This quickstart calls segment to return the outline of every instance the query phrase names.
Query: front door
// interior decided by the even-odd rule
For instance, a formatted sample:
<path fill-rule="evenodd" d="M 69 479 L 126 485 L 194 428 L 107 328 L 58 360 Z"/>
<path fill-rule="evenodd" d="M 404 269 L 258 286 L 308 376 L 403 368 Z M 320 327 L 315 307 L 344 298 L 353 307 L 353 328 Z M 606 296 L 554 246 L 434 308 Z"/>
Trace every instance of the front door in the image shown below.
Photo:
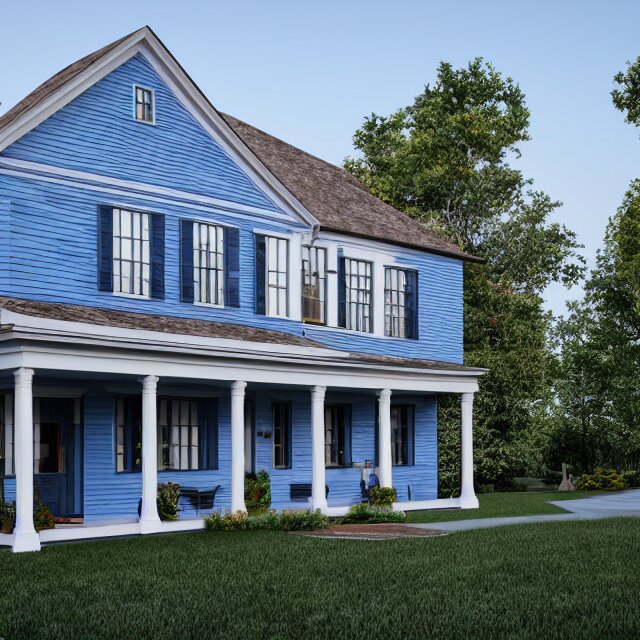
<path fill-rule="evenodd" d="M 71 398 L 34 398 L 34 490 L 39 500 L 50 509 L 54 516 L 67 517 L 81 515 L 80 485 L 81 481 L 81 447 L 80 426 L 78 416 L 79 400 Z"/>

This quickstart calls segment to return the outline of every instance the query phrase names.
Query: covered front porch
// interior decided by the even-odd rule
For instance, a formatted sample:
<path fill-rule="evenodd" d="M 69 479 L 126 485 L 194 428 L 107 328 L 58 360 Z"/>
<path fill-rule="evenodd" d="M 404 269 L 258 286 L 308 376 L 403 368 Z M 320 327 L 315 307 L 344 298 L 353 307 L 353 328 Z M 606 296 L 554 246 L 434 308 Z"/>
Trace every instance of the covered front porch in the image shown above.
<path fill-rule="evenodd" d="M 289 347 L 222 340 L 199 342 L 197 337 L 142 332 L 131 341 L 131 331 L 96 337 L 82 333 L 83 326 L 73 323 L 74 341 L 61 339 L 60 327 L 21 327 L 16 317 L 11 331 L 4 333 L 0 345 L 5 433 L 13 433 L 5 459 L 12 460 L 6 484 L 8 497 L 15 492 L 16 526 L 13 534 L 0 534 L 0 544 L 11 545 L 14 551 L 39 550 L 41 543 L 76 539 L 201 529 L 204 515 L 183 498 L 178 522 L 160 522 L 156 503 L 157 483 L 170 481 L 196 490 L 217 487 L 214 510 L 245 510 L 245 474 L 265 469 L 271 476 L 272 509 L 313 508 L 338 517 L 361 499 L 362 466 L 372 466 L 382 485 L 398 490 L 397 510 L 478 506 L 473 490 L 472 403 L 480 371 L 452 366 L 419 367 L 389 359 L 361 358 L 319 347 Z M 437 393 L 460 393 L 462 404 L 462 489 L 460 499 L 437 500 Z M 33 524 L 34 491 L 69 521 L 37 534 Z M 397 430 L 403 431 L 404 446 L 397 445 Z"/>

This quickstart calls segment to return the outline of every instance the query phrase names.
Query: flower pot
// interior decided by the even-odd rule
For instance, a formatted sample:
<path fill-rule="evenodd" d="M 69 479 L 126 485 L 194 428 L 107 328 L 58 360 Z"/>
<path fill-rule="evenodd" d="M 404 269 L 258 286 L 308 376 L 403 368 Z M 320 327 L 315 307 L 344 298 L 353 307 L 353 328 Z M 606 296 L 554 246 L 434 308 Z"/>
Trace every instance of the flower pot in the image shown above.
<path fill-rule="evenodd" d="M 1 532 L 4 534 L 12 534 L 14 527 L 14 523 L 13 519 L 8 517 L 1 518 Z"/>

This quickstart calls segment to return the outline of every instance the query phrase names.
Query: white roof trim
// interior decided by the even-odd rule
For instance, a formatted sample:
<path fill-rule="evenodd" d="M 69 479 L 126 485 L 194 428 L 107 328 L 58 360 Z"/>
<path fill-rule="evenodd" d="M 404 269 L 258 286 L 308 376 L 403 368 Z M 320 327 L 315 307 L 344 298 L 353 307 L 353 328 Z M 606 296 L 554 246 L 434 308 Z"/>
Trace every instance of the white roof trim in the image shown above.
<path fill-rule="evenodd" d="M 6 330 L 0 333 L 0 343 L 17 337 L 29 340 L 46 341 L 77 346 L 82 344 L 103 348 L 122 348 L 148 352 L 169 352 L 184 354 L 268 363 L 313 364 L 336 369 L 358 369 L 382 378 L 392 372 L 398 376 L 440 376 L 461 379 L 475 380 L 485 372 L 479 369 L 457 371 L 393 365 L 393 363 L 373 363 L 350 360 L 352 356 L 349 352 L 321 347 L 313 347 L 254 342 L 132 329 L 51 319 L 25 315 L 4 309 L 0 309 L 0 323 Z"/>
<path fill-rule="evenodd" d="M 320 222 L 295 198 L 255 155 L 208 102 L 154 34 L 147 26 L 133 34 L 78 75 L 67 82 L 46 98 L 23 113 L 0 131 L 0 152 L 40 124 L 100 80 L 140 52 L 145 57 L 188 110 L 225 151 L 274 202 L 289 211 L 307 225 L 315 226 Z"/>

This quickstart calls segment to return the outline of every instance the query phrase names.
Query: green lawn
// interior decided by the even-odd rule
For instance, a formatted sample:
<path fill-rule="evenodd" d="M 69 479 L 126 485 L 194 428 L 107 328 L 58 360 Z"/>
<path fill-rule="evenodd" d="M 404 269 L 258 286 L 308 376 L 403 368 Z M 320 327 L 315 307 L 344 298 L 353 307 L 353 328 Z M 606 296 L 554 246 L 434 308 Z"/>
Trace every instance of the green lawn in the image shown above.
<path fill-rule="evenodd" d="M 466 519 L 562 513 L 566 513 L 565 510 L 549 503 L 551 501 L 579 499 L 601 494 L 601 491 L 560 492 L 556 492 L 496 493 L 482 494 L 478 496 L 480 505 L 479 509 L 463 510 L 458 509 L 437 511 L 430 510 L 424 511 L 407 512 L 407 522 L 440 522 Z"/>
<path fill-rule="evenodd" d="M 184 534 L 51 546 L 36 554 L 0 553 L 0 636 L 8 640 L 32 639 L 123 638 L 258 640 L 317 639 L 410 640 L 414 638 L 488 639 L 493 638 L 562 640 L 640 638 L 640 573 L 636 568 L 640 553 L 639 519 L 539 524 L 458 533 L 441 537 L 392 541 L 349 541 L 305 538 L 269 531 Z"/>

